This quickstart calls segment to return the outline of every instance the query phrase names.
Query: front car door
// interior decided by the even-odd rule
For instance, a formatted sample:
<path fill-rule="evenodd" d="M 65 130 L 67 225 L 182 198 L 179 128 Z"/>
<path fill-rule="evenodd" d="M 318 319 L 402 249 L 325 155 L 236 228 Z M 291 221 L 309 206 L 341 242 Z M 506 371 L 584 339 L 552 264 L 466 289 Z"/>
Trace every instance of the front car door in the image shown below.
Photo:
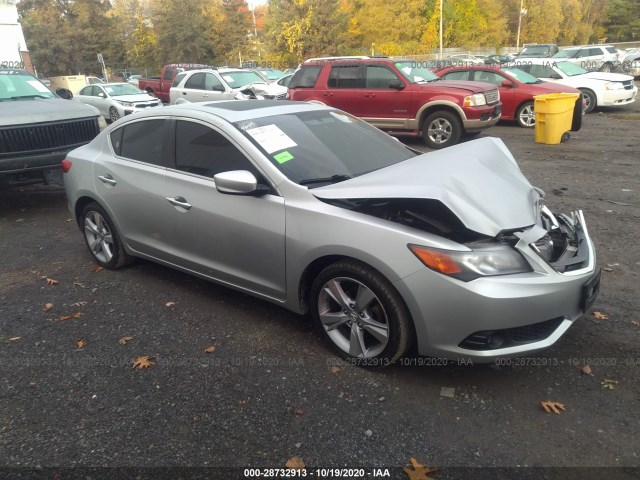
<path fill-rule="evenodd" d="M 284 199 L 275 192 L 259 196 L 223 194 L 217 191 L 213 176 L 224 171 L 247 170 L 265 180 L 259 170 L 238 146 L 220 130 L 207 123 L 190 119 L 174 118 L 171 138 L 175 140 L 175 157 L 173 165 L 167 172 L 165 196 L 172 209 L 169 219 L 173 226 L 172 247 L 174 254 L 173 263 L 183 268 L 222 282 L 269 297 L 282 300 L 286 295 L 285 272 L 285 212 Z"/>
<path fill-rule="evenodd" d="M 483 70 L 479 69 L 473 71 L 473 75 L 472 80 L 491 84 L 498 88 L 502 105 L 502 116 L 506 118 L 514 118 L 515 112 L 515 106 L 520 102 L 517 102 L 515 97 L 517 93 L 517 85 L 509 79 L 497 72 L 492 70 Z M 509 81 L 514 86 L 510 87 L 505 87 L 501 85 L 505 80 Z"/>
<path fill-rule="evenodd" d="M 386 128 L 404 128 L 406 119 L 410 114 L 412 92 L 403 81 L 395 72 L 385 65 L 364 65 L 364 88 L 362 92 L 364 114 L 362 116 L 379 127 Z M 390 88 L 391 82 L 404 86 L 404 88 Z"/>

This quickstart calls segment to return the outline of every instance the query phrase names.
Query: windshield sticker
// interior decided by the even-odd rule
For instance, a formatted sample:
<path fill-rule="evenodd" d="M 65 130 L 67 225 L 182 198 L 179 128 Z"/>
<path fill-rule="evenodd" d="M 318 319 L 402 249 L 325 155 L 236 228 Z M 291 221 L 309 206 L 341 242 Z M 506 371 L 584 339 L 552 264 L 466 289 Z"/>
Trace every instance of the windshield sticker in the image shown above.
<path fill-rule="evenodd" d="M 294 157 L 290 152 L 286 151 L 280 153 L 273 156 L 274 159 L 280 164 L 282 164 L 294 158 Z"/>
<path fill-rule="evenodd" d="M 38 81 L 33 80 L 29 80 L 26 82 L 38 91 L 44 93 L 51 93 L 51 91 L 44 85 Z"/>
<path fill-rule="evenodd" d="M 250 134 L 261 147 L 269 154 L 271 154 L 277 151 L 297 146 L 297 144 L 277 126 L 273 124 L 246 130 L 246 133 Z"/>
<path fill-rule="evenodd" d="M 232 77 L 228 75 L 222 75 L 223 79 L 229 83 L 233 83 L 234 81 L 233 77 Z"/>

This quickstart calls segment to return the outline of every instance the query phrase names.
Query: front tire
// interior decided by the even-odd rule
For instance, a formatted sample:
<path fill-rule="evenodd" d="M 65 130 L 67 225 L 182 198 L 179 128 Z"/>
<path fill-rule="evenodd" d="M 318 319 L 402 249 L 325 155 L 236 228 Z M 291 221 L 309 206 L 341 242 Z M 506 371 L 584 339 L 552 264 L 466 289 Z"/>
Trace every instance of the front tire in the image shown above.
<path fill-rule="evenodd" d="M 109 114 L 111 122 L 113 122 L 117 121 L 120 117 L 120 115 L 117 109 L 117 108 L 112 106 L 112 107 L 109 108 Z"/>
<path fill-rule="evenodd" d="M 518 125 L 523 128 L 531 128 L 535 126 L 535 119 L 534 104 L 532 101 L 528 101 L 521 104 L 518 108 L 516 112 L 515 118 Z"/>
<path fill-rule="evenodd" d="M 104 209 L 96 203 L 92 202 L 85 207 L 81 215 L 81 219 L 86 243 L 95 262 L 102 267 L 110 269 L 116 269 L 133 262 L 133 257 L 127 254 L 113 222 Z"/>
<path fill-rule="evenodd" d="M 585 110 L 585 114 L 592 112 L 596 108 L 597 104 L 597 99 L 594 92 L 590 90 L 586 89 L 581 89 L 582 94 L 586 104 Z"/>
<path fill-rule="evenodd" d="M 413 331 L 409 312 L 398 292 L 379 272 L 364 264 L 351 260 L 342 260 L 328 266 L 316 277 L 311 288 L 311 313 L 324 338 L 337 354 L 353 363 L 363 366 L 380 367 L 394 362 L 406 352 L 413 339 Z"/>
<path fill-rule="evenodd" d="M 462 134 L 461 122 L 455 114 L 447 111 L 438 111 L 429 115 L 424 122 L 422 128 L 422 136 L 424 141 L 429 148 L 436 149 L 444 148 L 458 143 Z"/>

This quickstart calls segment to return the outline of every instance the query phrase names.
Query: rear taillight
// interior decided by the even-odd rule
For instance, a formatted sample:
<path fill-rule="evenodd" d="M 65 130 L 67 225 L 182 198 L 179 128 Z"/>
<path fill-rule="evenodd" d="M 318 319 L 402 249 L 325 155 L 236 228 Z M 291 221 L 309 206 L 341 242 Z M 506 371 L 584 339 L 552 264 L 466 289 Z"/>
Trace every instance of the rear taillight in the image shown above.
<path fill-rule="evenodd" d="M 61 166 L 63 173 L 68 173 L 72 166 L 72 164 L 69 160 L 65 159 L 61 161 Z"/>

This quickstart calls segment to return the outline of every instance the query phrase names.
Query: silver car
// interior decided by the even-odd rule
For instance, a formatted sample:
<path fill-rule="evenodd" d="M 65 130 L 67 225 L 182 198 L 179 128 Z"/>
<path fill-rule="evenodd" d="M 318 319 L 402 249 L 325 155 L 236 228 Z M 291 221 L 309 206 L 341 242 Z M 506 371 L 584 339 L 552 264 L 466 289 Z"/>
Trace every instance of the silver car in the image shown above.
<path fill-rule="evenodd" d="M 107 120 L 115 121 L 124 116 L 153 107 L 158 107 L 163 105 L 159 100 L 140 90 L 136 87 L 128 83 L 105 83 L 101 84 L 90 85 L 81 89 L 80 92 L 72 98 L 76 101 L 96 107 Z"/>
<path fill-rule="evenodd" d="M 590 306 L 598 293 L 599 276 L 594 249 L 581 211 L 557 215 L 544 206 L 542 192 L 529 183 L 500 139 L 484 138 L 423 155 L 357 118 L 331 107 L 293 102 L 252 100 L 178 105 L 150 110 L 114 123 L 89 144 L 71 152 L 63 163 L 67 200 L 96 263 L 114 270 L 139 256 L 265 299 L 298 313 L 311 313 L 331 347 L 354 363 L 379 367 L 397 360 L 415 343 L 421 355 L 486 362 L 502 356 L 518 356 L 553 345 Z"/>

